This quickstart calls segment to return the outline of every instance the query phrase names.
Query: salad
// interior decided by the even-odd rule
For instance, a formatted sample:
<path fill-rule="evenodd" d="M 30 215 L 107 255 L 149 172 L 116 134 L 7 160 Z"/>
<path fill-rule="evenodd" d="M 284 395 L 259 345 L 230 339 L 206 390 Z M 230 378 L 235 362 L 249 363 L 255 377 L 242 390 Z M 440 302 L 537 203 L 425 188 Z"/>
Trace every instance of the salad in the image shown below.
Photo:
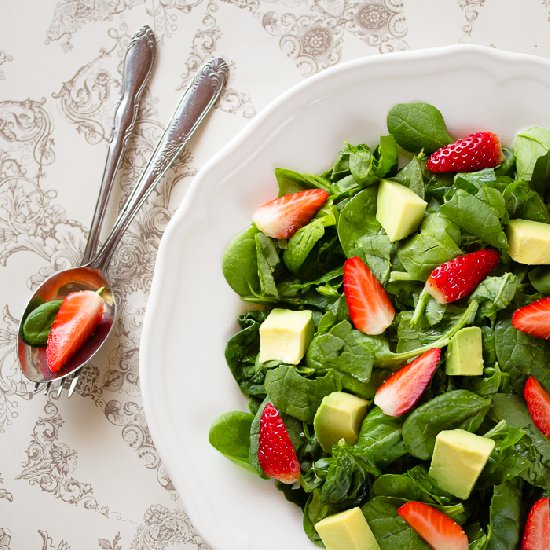
<path fill-rule="evenodd" d="M 315 543 L 330 549 L 384 549 L 549 549 L 550 539 L 550 141 L 550 129 L 532 128 L 518 133 L 512 147 L 503 146 L 493 132 L 483 131 L 453 139 L 438 108 L 424 103 L 406 103 L 393 106 L 387 116 L 388 133 L 375 146 L 346 144 L 324 174 L 311 174 L 276 168 L 279 197 L 259 206 L 249 227 L 232 239 L 223 256 L 223 273 L 229 285 L 251 308 L 237 317 L 240 329 L 227 343 L 225 357 L 236 383 L 249 400 L 249 411 L 230 411 L 214 421 L 209 434 L 210 443 L 231 461 L 264 478 L 273 478 L 285 498 L 302 509 L 304 532 Z"/>

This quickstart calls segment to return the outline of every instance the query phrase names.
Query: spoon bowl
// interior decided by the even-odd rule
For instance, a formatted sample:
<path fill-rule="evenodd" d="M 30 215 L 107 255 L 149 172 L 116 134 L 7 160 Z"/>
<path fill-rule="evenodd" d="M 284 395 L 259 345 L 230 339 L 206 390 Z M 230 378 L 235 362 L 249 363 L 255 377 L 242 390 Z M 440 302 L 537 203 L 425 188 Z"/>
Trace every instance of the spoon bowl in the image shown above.
<path fill-rule="evenodd" d="M 31 346 L 25 343 L 21 336 L 22 329 L 18 330 L 17 353 L 23 374 L 30 380 L 37 383 L 42 383 L 61 379 L 69 375 L 90 359 L 99 349 L 107 338 L 111 331 L 116 317 L 116 303 L 112 289 L 108 280 L 100 270 L 87 266 L 82 266 L 63 271 L 55 274 L 42 283 L 29 302 L 25 310 L 24 318 L 36 308 L 43 303 L 54 300 L 61 300 L 71 293 L 86 290 L 96 291 L 103 287 L 101 294 L 105 305 L 101 321 L 94 332 L 77 352 L 71 356 L 61 370 L 53 372 L 48 368 L 46 360 L 46 348 Z"/>

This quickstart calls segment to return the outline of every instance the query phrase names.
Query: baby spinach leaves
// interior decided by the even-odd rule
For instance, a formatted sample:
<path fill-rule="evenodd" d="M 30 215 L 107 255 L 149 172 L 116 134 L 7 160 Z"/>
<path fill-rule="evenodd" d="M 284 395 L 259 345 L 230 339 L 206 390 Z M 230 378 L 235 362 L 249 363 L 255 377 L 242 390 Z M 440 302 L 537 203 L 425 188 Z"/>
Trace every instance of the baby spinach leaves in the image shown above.
<path fill-rule="evenodd" d="M 400 103 L 390 109 L 387 116 L 387 124 L 390 134 L 394 136 L 398 144 L 406 150 L 415 153 L 422 151 L 429 154 L 454 141 L 447 130 L 443 117 L 438 109 L 426 103 Z"/>
<path fill-rule="evenodd" d="M 32 310 L 26 317 L 22 327 L 21 336 L 24 342 L 32 346 L 45 346 L 53 323 L 62 303 L 62 300 L 53 300 L 44 303 Z"/>
<path fill-rule="evenodd" d="M 223 274 L 228 284 L 235 292 L 241 296 L 247 296 L 256 291 L 259 291 L 260 284 L 258 274 L 257 247 L 255 236 L 259 231 L 256 227 L 252 226 L 236 236 L 231 240 L 226 249 L 222 261 L 222 268 Z"/>
<path fill-rule="evenodd" d="M 455 390 L 441 394 L 413 410 L 406 420 L 403 426 L 403 441 L 409 453 L 422 460 L 427 460 L 431 457 L 435 444 L 436 435 L 443 430 L 460 428 L 469 431 L 475 432 L 480 426 L 491 405 L 491 398 L 481 397 L 474 393 L 466 390 Z"/>
<path fill-rule="evenodd" d="M 341 389 L 340 383 L 336 375 L 330 369 L 324 376 L 313 379 L 309 379 L 299 374 L 294 366 L 288 365 L 281 365 L 265 373 L 265 389 L 270 400 L 278 410 L 305 422 L 312 423 L 316 412 L 324 396 Z"/>
<path fill-rule="evenodd" d="M 223 414 L 215 420 L 210 429 L 209 434 L 209 441 L 212 446 L 230 460 L 235 463 L 255 473 L 257 471 L 249 464 L 250 430 L 254 416 L 252 414 L 238 411 L 234 411 Z"/>

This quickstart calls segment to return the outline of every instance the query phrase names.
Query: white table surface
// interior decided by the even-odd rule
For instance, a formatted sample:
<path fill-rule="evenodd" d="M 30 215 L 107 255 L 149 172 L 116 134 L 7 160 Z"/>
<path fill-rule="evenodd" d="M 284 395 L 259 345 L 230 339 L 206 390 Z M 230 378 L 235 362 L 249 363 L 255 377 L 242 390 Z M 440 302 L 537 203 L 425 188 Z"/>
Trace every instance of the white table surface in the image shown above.
<path fill-rule="evenodd" d="M 298 81 L 345 60 L 392 51 L 469 42 L 550 57 L 550 0 L 4 0 L 0 0 L 0 354 L 0 550 L 143 550 L 167 548 L 207 549 L 183 511 L 186 495 L 177 495 L 151 439 L 141 403 L 138 370 L 139 337 L 159 240 L 193 177 L 204 163 L 276 96 Z M 75 395 L 69 399 L 37 394 L 19 371 L 14 349 L 19 318 L 32 289 L 53 271 L 79 263 L 101 180 L 114 111 L 120 92 L 121 64 L 130 35 L 146 23 L 154 30 L 158 43 L 157 65 L 142 104 L 136 134 L 122 166 L 108 222 L 113 220 L 117 208 L 140 173 L 184 87 L 197 67 L 213 54 L 223 56 L 232 67 L 228 87 L 205 129 L 198 134 L 131 226 L 113 258 L 111 275 L 119 300 L 119 319 L 109 343 L 83 372 Z"/>

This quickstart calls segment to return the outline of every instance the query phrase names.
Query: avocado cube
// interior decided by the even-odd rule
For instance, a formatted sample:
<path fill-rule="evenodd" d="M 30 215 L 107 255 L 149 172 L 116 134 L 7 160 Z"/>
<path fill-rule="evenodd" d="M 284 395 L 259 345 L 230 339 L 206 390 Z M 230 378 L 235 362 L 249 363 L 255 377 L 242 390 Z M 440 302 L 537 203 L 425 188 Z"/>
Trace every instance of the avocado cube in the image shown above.
<path fill-rule="evenodd" d="M 259 362 L 265 362 L 271 360 L 275 360 L 290 364 L 298 364 L 303 357 L 313 335 L 312 311 L 307 310 L 295 311 L 279 308 L 274 308 L 260 326 L 259 330 L 260 338 L 260 349 Z"/>
<path fill-rule="evenodd" d="M 445 371 L 447 375 L 458 376 L 474 376 L 483 374 L 484 363 L 482 352 L 482 332 L 480 327 L 476 326 L 471 326 L 459 330 L 451 339 L 447 348 L 446 369 Z"/>
<path fill-rule="evenodd" d="M 389 180 L 382 180 L 377 193 L 377 209 L 376 218 L 382 226 L 392 243 L 406 237 L 415 231 L 418 227 L 423 219 L 427 203 L 410 189 L 396 182 Z"/>
<path fill-rule="evenodd" d="M 314 428 L 316 436 L 322 448 L 327 452 L 331 452 L 332 446 L 342 439 L 348 444 L 354 444 L 357 440 L 361 425 L 366 413 L 368 403 L 366 400 L 345 392 L 333 392 L 323 398 L 321 404 L 317 410 L 314 420 Z"/>
<path fill-rule="evenodd" d="M 463 499 L 468 498 L 495 445 L 494 440 L 460 429 L 441 431 L 436 437 L 436 442 L 429 471 L 429 475 L 436 481 L 440 488 L 457 497 Z"/>
<path fill-rule="evenodd" d="M 513 260 L 521 264 L 531 265 L 542 264 L 550 264 L 550 224 L 526 220 L 517 219 L 509 221 L 508 232 L 509 254 Z"/>
<path fill-rule="evenodd" d="M 370 528 L 360 508 L 357 507 L 329 516 L 316 523 L 315 527 L 327 550 L 379 550 L 380 548 L 375 537 Z"/>

